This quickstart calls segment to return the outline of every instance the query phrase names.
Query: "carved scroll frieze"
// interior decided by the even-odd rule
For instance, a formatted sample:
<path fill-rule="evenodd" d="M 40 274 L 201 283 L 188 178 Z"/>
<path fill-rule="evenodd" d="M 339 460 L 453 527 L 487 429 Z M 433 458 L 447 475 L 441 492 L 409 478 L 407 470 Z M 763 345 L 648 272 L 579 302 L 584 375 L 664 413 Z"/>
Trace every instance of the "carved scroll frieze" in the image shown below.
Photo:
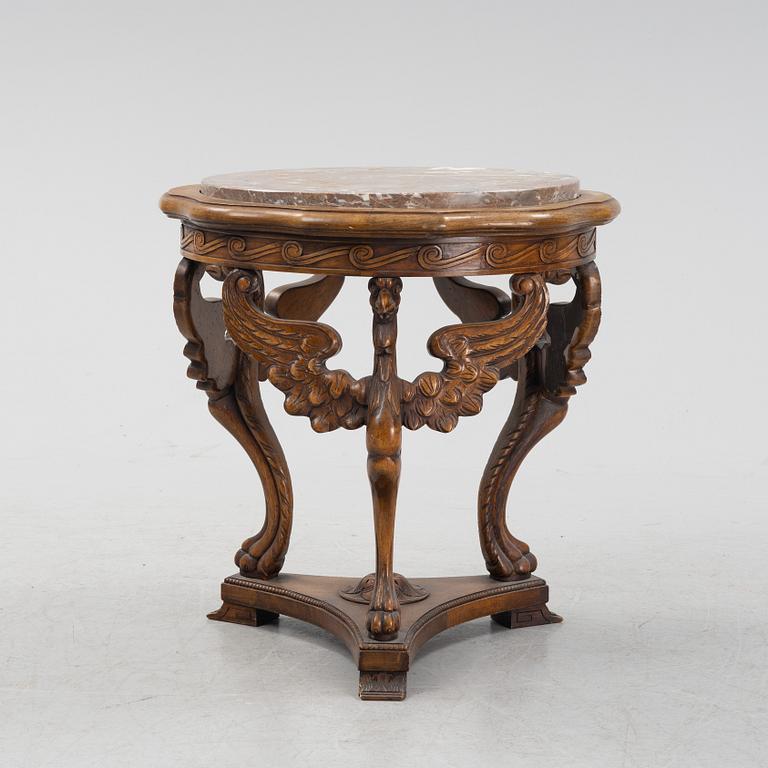
<path fill-rule="evenodd" d="M 380 269 L 394 264 L 398 264 L 410 259 L 418 252 L 418 249 L 413 247 L 407 247 L 385 252 L 381 251 L 377 252 L 374 248 L 369 245 L 359 245 L 350 249 L 349 256 L 349 262 L 359 270 Z"/>
<path fill-rule="evenodd" d="M 451 248 L 447 246 L 431 245 L 424 246 L 418 249 L 417 256 L 418 263 L 423 269 L 431 271 L 439 271 L 458 266 L 462 266 L 476 262 L 482 263 L 487 246 L 482 244 L 467 248 L 466 244 L 458 248 Z"/>
<path fill-rule="evenodd" d="M 302 244 L 296 241 L 288 241 L 282 244 L 280 251 L 282 257 L 287 264 L 298 267 L 307 266 L 311 266 L 320 263 L 341 258 L 348 258 L 353 249 L 346 246 L 340 246 L 325 248 L 308 249 Z"/>
<path fill-rule="evenodd" d="M 183 254 L 190 258 L 211 256 L 219 260 L 225 259 L 237 261 L 257 261 L 261 258 L 265 258 L 279 254 L 281 247 L 279 243 L 268 242 L 262 243 L 249 247 L 245 238 L 237 236 L 224 236 L 199 230 L 187 230 L 185 226 L 182 231 L 181 248 Z"/>
<path fill-rule="evenodd" d="M 279 269 L 306 267 L 308 271 L 352 274 L 356 273 L 405 275 L 452 273 L 456 274 L 491 273 L 497 270 L 520 273 L 549 271 L 556 267 L 572 267 L 589 261 L 595 254 L 595 229 L 543 239 L 506 238 L 475 241 L 449 241 L 437 243 L 410 243 L 399 245 L 390 241 L 368 243 L 315 241 L 303 241 L 280 236 L 228 234 L 205 230 L 184 224 L 182 228 L 181 251 L 187 258 L 214 263 L 248 266 L 252 268 Z"/>
<path fill-rule="evenodd" d="M 596 229 L 576 235 L 541 240 L 528 245 L 522 245 L 511 243 L 504 244 L 500 243 L 489 245 L 486 251 L 486 260 L 491 266 L 499 268 L 516 267 L 521 264 L 525 264 L 532 259 L 536 259 L 541 263 L 547 265 L 581 260 L 594 255 L 596 242 Z"/>

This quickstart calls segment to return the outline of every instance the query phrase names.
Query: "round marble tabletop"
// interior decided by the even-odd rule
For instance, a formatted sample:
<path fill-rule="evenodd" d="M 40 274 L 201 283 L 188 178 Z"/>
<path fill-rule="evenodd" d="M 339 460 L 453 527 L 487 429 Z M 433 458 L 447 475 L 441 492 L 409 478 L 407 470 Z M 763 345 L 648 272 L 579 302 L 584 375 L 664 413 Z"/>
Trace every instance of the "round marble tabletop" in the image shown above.
<path fill-rule="evenodd" d="M 278 207 L 419 209 L 426 210 L 446 209 L 521 208 L 570 201 L 579 197 L 580 187 L 578 178 L 561 174 L 485 168 L 422 168 L 373 167 L 369 168 L 324 168 L 267 170 L 211 176 L 202 181 L 200 190 L 203 195 L 215 199 Z"/>

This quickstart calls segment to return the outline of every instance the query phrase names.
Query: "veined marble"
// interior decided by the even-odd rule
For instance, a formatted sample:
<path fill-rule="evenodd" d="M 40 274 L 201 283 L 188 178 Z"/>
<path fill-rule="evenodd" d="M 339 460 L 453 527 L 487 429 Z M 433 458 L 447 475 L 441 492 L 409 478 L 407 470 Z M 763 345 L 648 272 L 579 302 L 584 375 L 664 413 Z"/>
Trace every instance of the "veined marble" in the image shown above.
<path fill-rule="evenodd" d="M 529 207 L 572 200 L 578 197 L 580 192 L 579 179 L 567 175 L 506 169 L 440 167 L 436 168 L 399 167 L 344 168 L 324 168 L 265 170 L 212 176 L 202 180 L 201 193 L 211 198 L 277 207 L 428 209 L 464 209 Z"/>

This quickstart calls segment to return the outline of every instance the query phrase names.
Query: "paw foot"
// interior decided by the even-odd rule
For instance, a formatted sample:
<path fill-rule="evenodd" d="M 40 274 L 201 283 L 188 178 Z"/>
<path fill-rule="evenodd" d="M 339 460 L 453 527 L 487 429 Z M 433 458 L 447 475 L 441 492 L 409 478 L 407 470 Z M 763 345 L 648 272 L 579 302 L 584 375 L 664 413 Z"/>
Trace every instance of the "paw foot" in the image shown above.
<path fill-rule="evenodd" d="M 522 578 L 526 578 L 537 568 L 537 561 L 534 555 L 531 552 L 527 552 L 512 563 L 513 572 L 518 576 Z"/>
<path fill-rule="evenodd" d="M 367 615 L 367 619 L 366 624 L 369 635 L 374 639 L 384 641 L 393 639 L 396 637 L 400 627 L 400 611 L 370 610 Z"/>
<path fill-rule="evenodd" d="M 258 561 L 241 548 L 236 554 L 234 560 L 242 575 L 251 575 L 257 570 Z"/>
<path fill-rule="evenodd" d="M 504 541 L 495 563 L 489 565 L 489 572 L 493 579 L 504 581 L 510 581 L 526 579 L 537 569 L 537 559 L 528 549 L 527 545 L 517 539 L 510 541 Z M 509 535 L 509 539 L 514 538 Z"/>
<path fill-rule="evenodd" d="M 272 553 L 270 548 L 264 542 L 257 538 L 246 540 L 235 555 L 234 561 L 239 570 L 241 575 L 252 578 L 269 579 L 277 575 L 282 567 L 282 558 L 278 561 Z"/>

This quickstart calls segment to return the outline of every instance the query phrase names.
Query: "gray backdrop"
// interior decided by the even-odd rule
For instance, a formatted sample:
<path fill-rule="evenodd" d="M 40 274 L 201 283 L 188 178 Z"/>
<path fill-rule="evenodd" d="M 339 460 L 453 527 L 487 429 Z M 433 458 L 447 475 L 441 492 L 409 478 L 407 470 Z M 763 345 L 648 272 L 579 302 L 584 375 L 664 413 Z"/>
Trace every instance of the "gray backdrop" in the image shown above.
<path fill-rule="evenodd" d="M 336 2 L 5 3 L 0 20 L 2 318 L 2 553 L 0 745 L 13 766 L 227 765 L 251 760 L 346 765 L 388 758 L 400 739 L 398 765 L 458 765 L 514 758 L 542 766 L 744 766 L 756 764 L 766 745 L 766 419 L 763 401 L 766 256 L 764 212 L 768 11 L 761 2 L 417 2 Z M 531 544 L 565 624 L 507 633 L 476 621 L 431 642 L 409 676 L 409 699 L 401 705 L 362 704 L 353 697 L 356 673 L 343 648 L 318 630 L 289 620 L 261 631 L 205 622 L 239 541 L 260 527 L 264 497 L 240 447 L 206 413 L 205 399 L 184 376 L 183 343 L 171 316 L 171 280 L 178 257 L 178 224 L 163 218 L 156 204 L 163 190 L 215 173 L 259 168 L 371 164 L 521 167 L 573 173 L 585 188 L 611 192 L 624 206 L 621 216 L 598 234 L 598 262 L 604 279 L 604 317 L 587 375 L 564 424 L 531 454 L 510 496 L 510 528 Z M 409 575 L 483 572 L 473 511 L 477 480 L 514 393 L 508 382 L 488 394 L 482 415 L 462 421 L 454 434 L 406 433 L 396 548 L 397 569 Z M 372 569 L 373 543 L 362 431 L 315 435 L 306 420 L 286 416 L 278 391 L 265 394 L 293 470 L 297 516 L 286 570 L 360 575 Z M 424 350 L 428 334 L 450 318 L 429 281 L 410 279 L 403 289 L 399 358 L 403 377 L 437 365 Z M 337 364 L 363 376 L 372 364 L 366 282 L 351 278 L 326 318 L 345 338 Z M 268 274 L 268 288 L 286 279 Z"/>

